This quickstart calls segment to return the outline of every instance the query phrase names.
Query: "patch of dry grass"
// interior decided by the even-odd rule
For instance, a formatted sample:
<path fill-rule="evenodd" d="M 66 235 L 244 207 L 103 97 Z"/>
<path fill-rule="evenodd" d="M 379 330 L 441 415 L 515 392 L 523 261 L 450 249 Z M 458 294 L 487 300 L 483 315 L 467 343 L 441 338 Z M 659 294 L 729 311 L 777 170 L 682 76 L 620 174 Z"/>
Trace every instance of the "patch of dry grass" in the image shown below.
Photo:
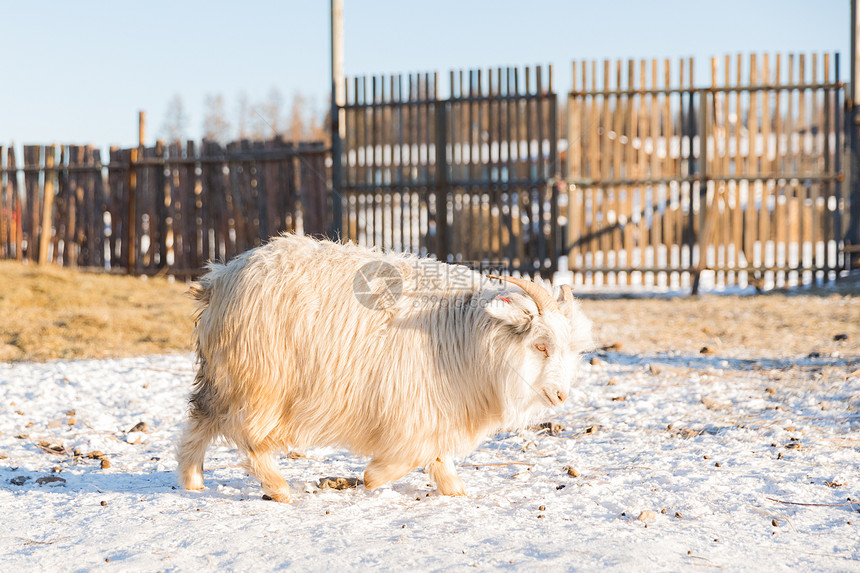
<path fill-rule="evenodd" d="M 860 299 L 850 288 L 833 291 L 795 291 L 746 296 L 719 295 L 679 298 L 589 298 L 583 302 L 583 311 L 595 322 L 595 333 L 600 345 L 620 343 L 622 352 L 636 354 L 673 351 L 696 354 L 705 347 L 718 355 L 739 357 L 748 356 L 767 358 L 806 356 L 815 351 L 825 356 L 837 351 L 843 356 L 860 354 Z"/>
<path fill-rule="evenodd" d="M 140 278 L 72 271 L 68 269 L 0 260 L 0 361 L 39 361 L 57 358 L 93 358 L 128 356 L 191 350 L 191 341 L 193 302 L 184 295 L 186 284 L 159 278 Z"/>
<path fill-rule="evenodd" d="M 184 295 L 187 287 L 183 282 L 80 272 L 0 260 L 0 361 L 111 357 L 191 351 L 193 302 Z M 811 290 L 750 296 L 709 295 L 693 298 L 643 298 L 587 297 L 582 309 L 593 320 L 600 345 L 621 344 L 621 352 L 635 354 L 674 351 L 696 354 L 705 346 L 718 355 L 770 357 L 805 356 L 812 352 L 860 355 L 860 296 L 856 285 L 847 285 L 834 291 Z M 834 340 L 835 335 L 846 335 L 844 340 Z"/>

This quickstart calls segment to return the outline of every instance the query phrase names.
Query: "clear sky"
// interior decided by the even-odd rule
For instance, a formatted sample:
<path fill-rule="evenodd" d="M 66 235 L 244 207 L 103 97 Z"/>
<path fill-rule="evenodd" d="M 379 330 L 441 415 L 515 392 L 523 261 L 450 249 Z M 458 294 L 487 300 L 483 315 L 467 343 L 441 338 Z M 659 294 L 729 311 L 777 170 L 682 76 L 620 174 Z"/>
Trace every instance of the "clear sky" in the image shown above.
<path fill-rule="evenodd" d="M 201 1 L 93 2 L 4 2 L 1 12 L 0 143 L 80 143 L 133 145 L 137 139 L 137 109 L 148 111 L 148 144 L 158 136 L 168 101 L 179 93 L 189 115 L 189 136 L 200 136 L 206 94 L 223 94 L 230 120 L 242 91 L 253 102 L 263 100 L 274 86 L 289 100 L 296 91 L 308 96 L 319 111 L 327 107 L 330 53 L 328 0 L 246 0 L 242 2 Z M 523 0 L 410 2 L 403 0 L 344 0 L 345 68 L 347 75 L 438 70 L 547 63 L 555 65 L 557 91 L 564 92 L 570 88 L 570 64 L 573 59 L 696 57 L 697 84 L 709 75 L 709 57 L 729 53 L 842 52 L 841 78 L 848 80 L 849 0 L 602 1 Z"/>

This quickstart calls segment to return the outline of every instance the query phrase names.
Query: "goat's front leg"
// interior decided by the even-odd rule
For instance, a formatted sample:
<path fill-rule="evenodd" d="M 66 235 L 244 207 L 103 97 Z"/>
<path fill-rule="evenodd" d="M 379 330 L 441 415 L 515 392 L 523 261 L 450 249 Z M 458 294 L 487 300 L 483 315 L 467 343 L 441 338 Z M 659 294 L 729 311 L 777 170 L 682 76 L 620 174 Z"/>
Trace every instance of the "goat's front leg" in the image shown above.
<path fill-rule="evenodd" d="M 432 479 L 436 484 L 440 493 L 450 496 L 466 496 L 464 483 L 456 473 L 455 467 L 453 461 L 450 457 L 441 458 L 437 457 L 435 461 L 431 462 L 427 467 L 427 471 Z"/>
<path fill-rule="evenodd" d="M 283 503 L 290 503 L 292 498 L 289 486 L 279 471 L 276 463 L 270 451 L 248 450 L 246 453 L 247 457 L 245 463 L 245 467 L 249 474 L 260 480 L 263 492 L 275 501 Z"/>

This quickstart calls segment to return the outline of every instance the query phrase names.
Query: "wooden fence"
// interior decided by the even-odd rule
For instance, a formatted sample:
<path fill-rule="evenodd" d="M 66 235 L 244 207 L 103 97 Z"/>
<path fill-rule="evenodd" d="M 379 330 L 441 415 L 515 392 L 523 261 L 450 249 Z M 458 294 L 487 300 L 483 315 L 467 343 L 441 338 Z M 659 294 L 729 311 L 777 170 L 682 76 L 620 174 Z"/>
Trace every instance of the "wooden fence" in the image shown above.
<path fill-rule="evenodd" d="M 782 285 L 832 277 L 845 264 L 840 249 L 846 204 L 842 189 L 843 117 L 844 86 L 838 79 L 838 56 L 751 55 L 747 61 L 740 56 L 711 59 L 710 87 L 695 88 L 693 59 L 682 59 L 674 69 L 668 60 L 602 62 L 602 79 L 596 62 L 574 63 L 574 85 L 569 97 L 568 163 L 567 232 L 571 266 L 582 283 L 691 285 L 695 288 L 701 271 L 714 270 L 718 284 Z"/>
<path fill-rule="evenodd" d="M 564 254 L 577 283 L 694 286 L 705 271 L 721 285 L 781 286 L 831 278 L 848 264 L 850 211 L 860 198 L 843 183 L 845 147 L 845 87 L 838 77 L 838 55 L 758 55 L 712 58 L 708 87 L 696 87 L 693 60 L 575 62 L 566 112 L 566 141 L 559 138 L 558 104 L 550 67 L 454 71 L 447 76 L 448 96 L 442 97 L 437 73 L 355 78 L 347 81 L 341 154 L 330 162 L 341 185 L 329 194 L 328 151 L 322 144 L 290 145 L 282 141 L 156 145 L 152 148 L 112 149 L 107 164 L 94 147 L 32 146 L 0 149 L 0 257 L 153 273 L 196 273 L 210 259 L 227 259 L 286 229 L 317 235 L 331 230 L 345 240 L 457 262 L 551 276 Z"/>
<path fill-rule="evenodd" d="M 505 68 L 449 73 L 449 97 L 440 99 L 438 74 L 361 78 L 347 80 L 347 104 L 343 107 L 346 133 L 341 161 L 344 185 L 339 192 L 343 215 L 341 226 L 344 239 L 476 265 L 490 265 L 530 272 L 551 273 L 557 259 L 554 214 L 556 202 L 551 178 L 557 173 L 557 105 L 550 68 Z"/>
<path fill-rule="evenodd" d="M 26 259 L 45 263 L 127 270 L 136 274 L 197 274 L 208 260 L 227 259 L 262 242 L 281 231 L 298 231 L 310 234 L 325 234 L 328 224 L 326 148 L 321 144 L 292 145 L 279 140 L 264 142 L 239 141 L 223 147 L 214 142 L 161 144 L 149 148 L 111 149 L 109 163 L 103 163 L 98 148 L 74 146 L 24 146 L 22 167 L 18 165 L 15 147 L 0 148 L 0 208 L 0 258 Z"/>

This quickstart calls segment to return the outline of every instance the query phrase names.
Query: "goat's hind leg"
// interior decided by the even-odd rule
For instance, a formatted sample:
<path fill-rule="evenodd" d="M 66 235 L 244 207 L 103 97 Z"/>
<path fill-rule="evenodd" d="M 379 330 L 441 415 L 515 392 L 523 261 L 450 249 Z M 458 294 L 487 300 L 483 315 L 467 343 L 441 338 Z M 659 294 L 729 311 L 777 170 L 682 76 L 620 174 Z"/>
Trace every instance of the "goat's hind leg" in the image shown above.
<path fill-rule="evenodd" d="M 415 463 L 387 460 L 380 457 L 373 457 L 365 469 L 364 476 L 364 484 L 367 490 L 371 490 L 381 486 L 388 482 L 399 479 L 408 473 L 415 467 Z"/>
<path fill-rule="evenodd" d="M 187 427 L 184 432 L 177 450 L 179 484 L 187 490 L 198 490 L 203 489 L 203 463 L 207 447 L 218 433 L 213 420 L 199 411 L 192 410 Z"/>

